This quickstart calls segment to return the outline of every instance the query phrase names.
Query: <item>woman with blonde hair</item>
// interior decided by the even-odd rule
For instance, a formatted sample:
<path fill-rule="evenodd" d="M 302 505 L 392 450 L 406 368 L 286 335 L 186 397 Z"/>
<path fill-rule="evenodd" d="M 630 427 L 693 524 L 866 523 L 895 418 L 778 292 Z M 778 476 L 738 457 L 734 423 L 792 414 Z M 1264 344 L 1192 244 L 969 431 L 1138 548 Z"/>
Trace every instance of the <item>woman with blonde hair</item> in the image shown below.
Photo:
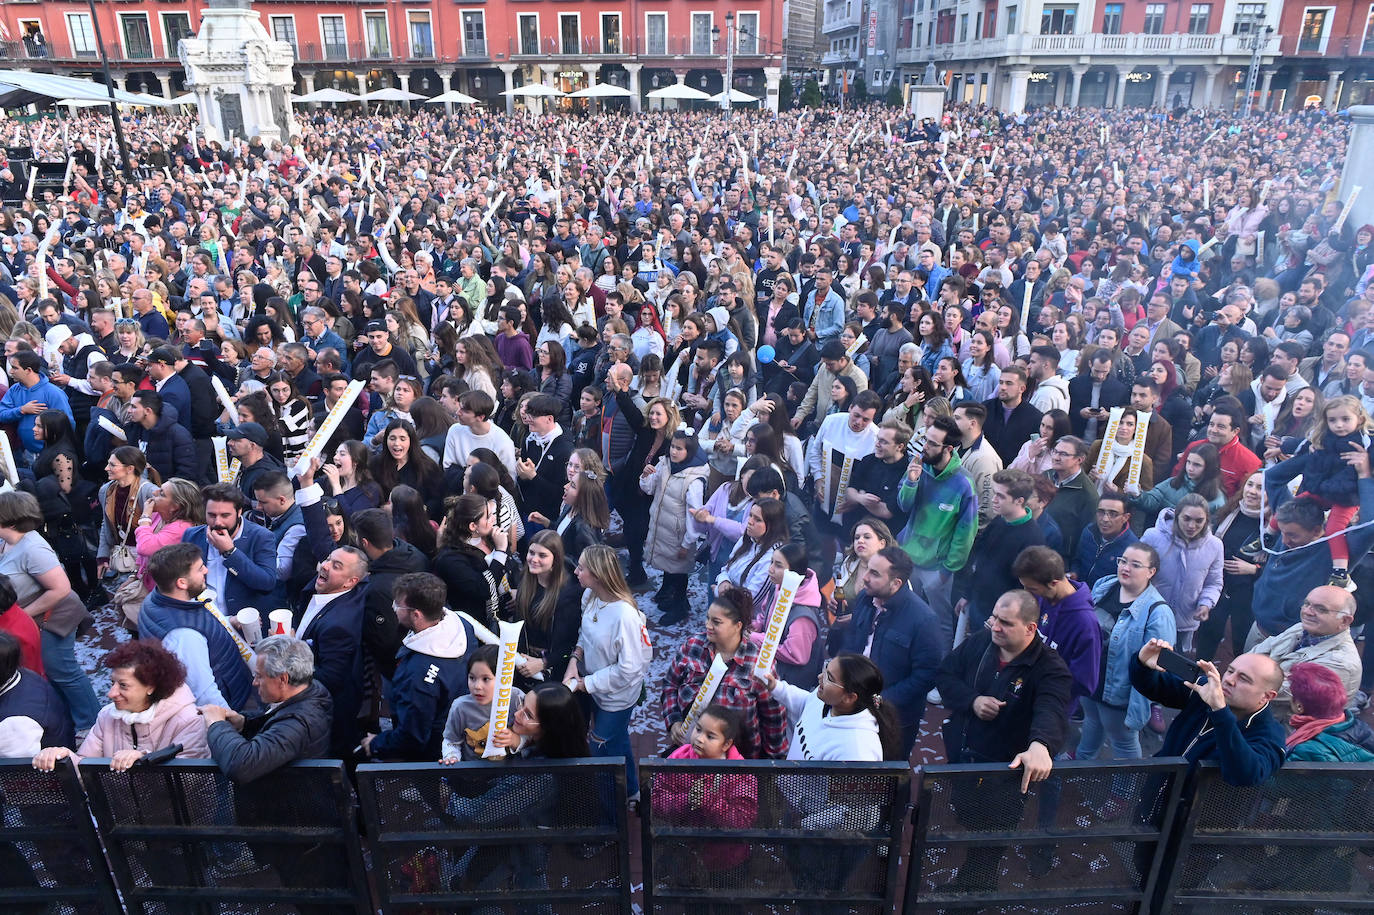
<path fill-rule="evenodd" d="M 614 549 L 598 544 L 585 549 L 576 567 L 576 577 L 583 588 L 581 625 L 577 643 L 562 680 L 573 693 L 584 692 L 590 697 L 592 706 L 589 741 L 593 757 L 624 757 L 627 768 L 627 789 L 632 805 L 639 802 L 639 782 L 628 730 L 629 720 L 643 693 L 645 676 L 653 656 L 645 616 L 636 605 Z"/>

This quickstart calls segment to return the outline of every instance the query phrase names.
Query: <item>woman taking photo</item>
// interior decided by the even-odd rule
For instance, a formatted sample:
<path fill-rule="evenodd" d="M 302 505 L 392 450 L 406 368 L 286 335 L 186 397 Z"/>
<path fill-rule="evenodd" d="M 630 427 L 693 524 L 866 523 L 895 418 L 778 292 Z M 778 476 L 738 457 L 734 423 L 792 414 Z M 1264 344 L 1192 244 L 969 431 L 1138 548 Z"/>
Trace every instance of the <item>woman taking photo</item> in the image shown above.
<path fill-rule="evenodd" d="M 124 772 L 149 753 L 180 744 L 180 757 L 204 759 L 210 756 L 207 739 L 207 725 L 197 710 L 193 694 L 186 684 L 186 667 L 157 640 L 147 639 L 123 643 L 107 654 L 102 664 L 111 671 L 110 704 L 101 708 L 95 722 L 75 753 L 65 747 L 50 747 L 40 752 L 33 760 L 34 769 L 51 772 L 59 760 L 70 757 L 77 765 L 85 758 L 109 758 L 112 771 Z"/>
<path fill-rule="evenodd" d="M 1175 646 L 1182 652 L 1192 652 L 1194 636 L 1200 624 L 1207 619 L 1220 596 L 1223 583 L 1223 546 L 1221 540 L 1211 533 L 1208 506 L 1202 495 L 1195 492 L 1184 496 L 1173 509 L 1163 512 L 1155 526 L 1142 535 L 1141 542 L 1153 546 L 1159 556 L 1159 572 L 1154 581 L 1155 586 L 1174 612 L 1179 643 Z"/>
<path fill-rule="evenodd" d="M 554 531 L 544 530 L 532 535 L 526 552 L 524 569 L 512 607 L 512 618 L 525 621 L 522 633 L 524 662 L 516 668 L 520 676 L 532 683 L 534 675 L 546 672 L 547 679 L 566 669 L 578 640 L 581 618 L 582 587 L 566 561 L 562 538 Z"/>
<path fill-rule="evenodd" d="M 77 732 L 87 730 L 94 724 L 100 707 L 91 684 L 76 658 L 74 649 L 77 630 L 91 623 L 91 617 L 75 593 L 56 553 L 37 531 L 43 519 L 36 498 L 27 492 L 11 491 L 0 493 L 0 574 L 7 575 L 15 593 L 15 601 L 40 627 L 43 665 L 46 677 L 64 698 Z"/>
<path fill-rule="evenodd" d="M 447 585 L 451 609 L 466 612 L 480 623 L 493 629 L 497 627 L 502 595 L 501 584 L 506 574 L 508 540 L 506 531 L 494 525 L 494 518 L 487 499 L 477 494 L 467 494 L 458 498 L 449 510 L 439 530 L 438 549 L 433 562 L 434 571 Z"/>
<path fill-rule="evenodd" d="M 760 651 L 750 637 L 753 615 L 752 595 L 740 589 L 735 589 L 715 597 L 707 609 L 704 635 L 689 636 L 670 666 L 662 695 L 662 707 L 670 743 L 676 746 L 685 743 L 689 735 L 688 713 L 717 656 L 725 661 L 726 667 L 711 701 L 739 713 L 742 725 L 735 744 L 744 758 L 783 758 L 787 749 L 787 718 L 783 708 L 752 674 Z"/>
<path fill-rule="evenodd" d="M 1141 759 L 1140 731 L 1151 718 L 1150 701 L 1131 687 L 1129 673 L 1130 661 L 1151 638 L 1174 643 L 1176 636 L 1174 613 L 1152 582 L 1159 571 L 1160 558 L 1152 546 L 1139 542 L 1127 546 L 1117 561 L 1117 575 L 1103 578 L 1093 585 L 1092 596 L 1103 638 L 1105 656 L 1095 693 L 1079 699 L 1084 716 L 1082 733 L 1075 757 L 1083 761 L 1096 759 L 1104 741 L 1109 745 L 1112 759 Z M 1125 799 L 1114 796 L 1108 803 Z"/>
<path fill-rule="evenodd" d="M 744 590 L 751 597 L 761 589 L 767 579 L 773 551 L 790 540 L 790 536 L 784 503 L 772 498 L 755 502 L 750 508 L 743 534 L 716 580 L 715 589 L 718 595 L 736 588 Z"/>
<path fill-rule="evenodd" d="M 1056 408 L 1048 411 L 1042 416 L 1039 431 L 1023 444 L 1011 465 L 1011 469 L 1022 470 L 1035 476 L 1042 474 L 1051 469 L 1051 455 L 1054 445 L 1060 437 L 1071 434 L 1070 420 L 1066 412 Z M 1090 463 L 1084 466 L 1091 467 Z"/>
<path fill-rule="evenodd" d="M 1220 538 L 1223 548 L 1223 574 L 1221 595 L 1208 617 L 1198 629 L 1196 646 L 1198 658 L 1212 659 L 1221 643 L 1229 619 L 1231 630 L 1231 644 L 1234 655 L 1243 654 L 1247 636 L 1253 623 L 1251 608 L 1255 583 L 1260 570 L 1259 559 L 1264 555 L 1260 540 L 1263 488 L 1263 472 L 1257 471 L 1244 480 L 1240 489 L 1216 514 L 1215 535 Z"/>
<path fill-rule="evenodd" d="M 132 446 L 122 446 L 114 450 L 106 464 L 108 482 L 99 489 L 99 503 L 102 508 L 102 522 L 97 553 L 97 567 L 99 574 L 104 575 L 108 567 L 121 576 L 136 571 L 136 544 L 135 531 L 137 519 L 144 513 L 146 501 L 158 493 L 158 484 L 145 478 L 149 467 L 142 451 Z"/>
<path fill-rule="evenodd" d="M 627 791 L 632 805 L 639 801 L 639 783 L 628 731 L 629 718 L 640 700 L 646 674 L 653 655 L 644 614 L 637 608 L 614 549 L 600 544 L 586 548 L 576 567 L 577 580 L 586 591 L 582 599 L 582 615 L 578 641 L 562 681 L 573 693 L 584 692 L 590 697 L 592 708 L 589 737 L 591 754 L 596 757 L 624 757 L 627 769 Z"/>

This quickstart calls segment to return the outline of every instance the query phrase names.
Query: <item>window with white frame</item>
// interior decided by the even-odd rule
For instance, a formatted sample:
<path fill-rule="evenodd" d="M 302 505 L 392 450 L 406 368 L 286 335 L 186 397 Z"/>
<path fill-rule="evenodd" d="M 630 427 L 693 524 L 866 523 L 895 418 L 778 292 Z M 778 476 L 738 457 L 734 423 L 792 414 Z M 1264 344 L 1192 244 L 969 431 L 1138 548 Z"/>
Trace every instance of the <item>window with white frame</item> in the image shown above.
<path fill-rule="evenodd" d="M 1108 3 L 1104 5 L 1103 34 L 1122 34 L 1122 22 L 1124 14 L 1124 3 Z"/>
<path fill-rule="evenodd" d="M 1006 31 L 1008 35 L 1016 34 L 1017 30 L 1018 9 L 1016 5 L 1012 5 L 1007 8 L 1007 26 Z"/>
<path fill-rule="evenodd" d="M 1237 3 L 1233 26 L 1233 34 L 1239 35 L 1252 33 L 1257 30 L 1266 13 L 1266 3 Z"/>
<path fill-rule="evenodd" d="M 1329 25 L 1334 13 L 1334 8 L 1326 7 L 1308 7 L 1304 11 L 1298 44 L 1298 51 L 1319 52 L 1324 52 L 1327 38 Z"/>
<path fill-rule="evenodd" d="M 363 12 L 364 30 L 366 43 L 365 52 L 369 58 L 385 58 L 391 56 L 390 47 L 390 39 L 386 12 L 378 11 L 376 12 Z"/>
<path fill-rule="evenodd" d="M 151 34 L 147 14 L 143 13 L 119 13 L 120 29 L 125 56 L 129 59 L 149 59 L 153 57 Z"/>
<path fill-rule="evenodd" d="M 1075 29 L 1077 6 L 1059 5 L 1048 5 L 1043 7 L 1040 34 L 1045 35 L 1057 35 L 1072 34 Z"/>
<path fill-rule="evenodd" d="M 424 58 L 430 58 L 434 56 L 434 46 L 431 13 L 427 11 L 408 11 L 407 16 L 407 34 L 410 52 L 413 57 Z"/>
<path fill-rule="evenodd" d="M 559 53 L 566 55 L 573 55 L 581 53 L 580 13 L 559 13 Z"/>
<path fill-rule="evenodd" d="M 74 56 L 79 57 L 95 57 L 98 53 L 98 48 L 95 40 L 92 22 L 89 13 L 81 13 L 67 12 L 65 16 L 67 28 Z"/>
<path fill-rule="evenodd" d="M 714 53 L 712 37 L 713 19 L 713 12 L 692 12 L 691 17 L 691 54 L 698 56 L 710 55 Z"/>
<path fill-rule="evenodd" d="M 665 57 L 667 53 L 667 24 L 668 18 L 666 12 L 647 12 L 645 16 L 645 54 Z"/>
<path fill-rule="evenodd" d="M 1206 34 L 1209 29 L 1212 7 L 1211 3 L 1193 3 L 1190 8 L 1188 31 L 1191 34 Z"/>
<path fill-rule="evenodd" d="M 463 56 L 468 57 L 487 57 L 487 51 L 485 31 L 485 11 L 470 11 L 461 12 L 461 17 L 463 37 Z"/>
<path fill-rule="evenodd" d="M 1166 3 L 1151 3 L 1146 5 L 1143 27 L 1143 32 L 1147 34 L 1162 34 L 1164 29 L 1164 22 L 1167 9 Z"/>
<path fill-rule="evenodd" d="M 1374 53 L 1374 4 L 1371 4 L 1367 17 L 1362 46 L 1362 53 L 1367 54 Z"/>
<path fill-rule="evenodd" d="M 293 15 L 271 15 L 268 20 L 273 39 L 290 44 L 294 49 L 298 47 L 296 26 Z"/>
<path fill-rule="evenodd" d="M 622 53 L 621 17 L 619 13 L 602 13 L 600 17 L 601 29 L 601 54 L 618 54 Z"/>
<path fill-rule="evenodd" d="M 519 53 L 523 55 L 535 55 L 540 54 L 538 13 L 519 13 L 518 18 Z"/>
<path fill-rule="evenodd" d="M 343 60 L 348 58 L 347 37 L 345 21 L 343 15 L 322 15 L 320 21 L 321 37 L 325 58 L 329 60 Z"/>
<path fill-rule="evenodd" d="M 759 21 L 760 17 L 758 12 L 740 12 L 736 14 L 737 32 L 737 44 L 736 53 L 743 55 L 755 55 L 759 53 Z"/>
<path fill-rule="evenodd" d="M 179 53 L 179 43 L 182 39 L 192 37 L 193 33 L 191 29 L 189 13 L 181 12 L 160 13 L 166 56 L 175 58 Z"/>

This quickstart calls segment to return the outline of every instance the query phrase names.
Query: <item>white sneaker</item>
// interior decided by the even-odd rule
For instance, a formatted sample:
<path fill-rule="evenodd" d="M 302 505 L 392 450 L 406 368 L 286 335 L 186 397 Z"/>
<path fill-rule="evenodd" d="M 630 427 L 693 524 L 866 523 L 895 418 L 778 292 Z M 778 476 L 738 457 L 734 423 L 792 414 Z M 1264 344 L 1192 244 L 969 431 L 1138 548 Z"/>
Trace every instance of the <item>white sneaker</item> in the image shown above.
<path fill-rule="evenodd" d="M 927 702 L 936 705 L 942 705 L 942 698 L 938 690 L 939 689 L 932 689 L 927 695 Z"/>

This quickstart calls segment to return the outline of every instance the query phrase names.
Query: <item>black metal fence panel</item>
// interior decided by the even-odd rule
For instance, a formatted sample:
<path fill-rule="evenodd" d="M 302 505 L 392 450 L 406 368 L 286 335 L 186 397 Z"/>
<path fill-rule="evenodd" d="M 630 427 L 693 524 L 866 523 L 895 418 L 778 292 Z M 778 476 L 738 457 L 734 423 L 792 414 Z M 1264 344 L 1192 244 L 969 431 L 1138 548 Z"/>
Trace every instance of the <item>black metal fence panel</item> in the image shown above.
<path fill-rule="evenodd" d="M 363 913 L 370 910 L 351 791 L 341 761 L 307 761 L 287 766 L 249 784 L 235 785 L 209 760 L 192 760 L 116 773 L 103 760 L 86 760 L 80 771 L 118 886 L 130 911 L 141 915 L 321 913 Z"/>
<path fill-rule="evenodd" d="M 356 772 L 372 857 L 372 875 L 383 913 L 480 913 L 484 915 L 629 915 L 631 889 L 625 766 L 620 760 L 566 760 L 462 763 L 450 766 L 435 764 L 366 764 Z"/>
<path fill-rule="evenodd" d="M 51 773 L 34 770 L 30 760 L 0 759 L 0 910 L 8 915 L 107 915 L 121 910 L 87 807 L 74 765 L 64 760 Z"/>
<path fill-rule="evenodd" d="M 898 867 L 909 796 L 910 768 L 900 763 L 712 762 L 681 760 L 641 760 L 644 910 L 652 915 L 686 913 L 833 913 L 886 915 L 894 911 L 898 886 Z"/>
<path fill-rule="evenodd" d="M 932 766 L 921 772 L 914 835 L 904 907 L 906 913 L 1058 911 L 1091 914 L 1148 912 L 1187 768 L 1183 760 L 1135 760 L 1110 763 L 1057 761 L 1052 777 L 1021 794 L 1021 772 L 999 764 Z"/>
<path fill-rule="evenodd" d="M 1339 763 L 1297 763 L 1287 765 L 1262 786 L 1237 788 L 1223 782 L 1220 768 L 1207 763 L 1196 771 L 1196 789 L 1175 856 L 1171 913 L 1273 913 L 1374 912 L 1374 766 Z"/>

